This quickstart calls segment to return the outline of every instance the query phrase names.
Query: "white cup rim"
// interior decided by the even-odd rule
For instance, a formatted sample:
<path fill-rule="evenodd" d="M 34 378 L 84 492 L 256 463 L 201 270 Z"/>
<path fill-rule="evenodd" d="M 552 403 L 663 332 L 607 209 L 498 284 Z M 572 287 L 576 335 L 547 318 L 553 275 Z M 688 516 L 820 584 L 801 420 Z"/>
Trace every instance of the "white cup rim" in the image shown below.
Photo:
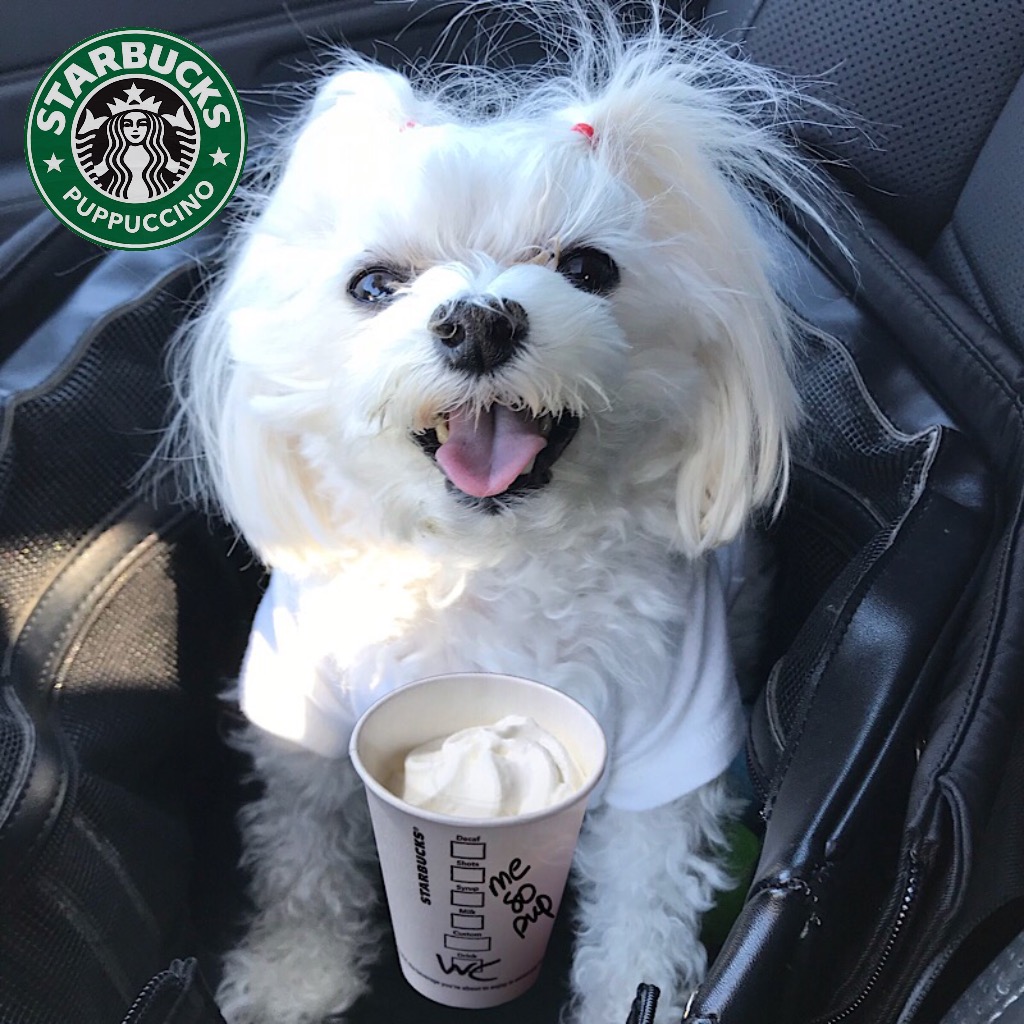
<path fill-rule="evenodd" d="M 587 799 L 604 774 L 607 763 L 607 741 L 602 728 L 594 715 L 579 701 L 550 685 L 524 677 L 492 672 L 455 672 L 435 675 L 412 681 L 395 688 L 377 701 L 359 718 L 352 732 L 349 744 L 349 756 L 364 785 L 380 800 L 406 814 L 436 823 L 469 829 L 519 827 L 524 823 L 552 817 Z M 581 786 L 568 796 L 544 809 L 508 817 L 479 817 L 446 815 L 407 803 L 378 781 L 368 769 L 359 754 L 358 748 L 365 724 L 374 712 L 411 689 L 435 684 L 440 680 L 486 678 L 490 680 L 505 680 L 546 691 L 576 708 L 591 722 L 599 743 L 598 767 L 588 775 Z"/>

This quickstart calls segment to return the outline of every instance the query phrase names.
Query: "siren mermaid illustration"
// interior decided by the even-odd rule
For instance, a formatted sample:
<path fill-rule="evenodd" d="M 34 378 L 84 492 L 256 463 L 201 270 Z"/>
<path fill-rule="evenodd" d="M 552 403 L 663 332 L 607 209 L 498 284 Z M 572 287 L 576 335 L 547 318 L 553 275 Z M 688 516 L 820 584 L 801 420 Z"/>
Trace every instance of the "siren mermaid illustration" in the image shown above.
<path fill-rule="evenodd" d="M 160 114 L 162 102 L 151 95 L 144 98 L 138 83 L 131 83 L 124 96 L 106 104 L 111 115 L 97 117 L 92 109 L 85 108 L 76 132 L 75 155 L 79 166 L 96 187 L 111 197 L 131 203 L 146 202 L 166 194 L 183 178 L 194 162 L 197 145 L 197 128 L 183 103 L 174 114 Z"/>

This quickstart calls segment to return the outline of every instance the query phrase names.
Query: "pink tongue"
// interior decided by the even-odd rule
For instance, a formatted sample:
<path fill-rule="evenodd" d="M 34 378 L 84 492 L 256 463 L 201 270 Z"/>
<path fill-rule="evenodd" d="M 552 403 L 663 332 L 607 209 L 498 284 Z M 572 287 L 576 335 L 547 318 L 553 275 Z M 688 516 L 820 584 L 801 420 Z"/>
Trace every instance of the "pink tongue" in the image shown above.
<path fill-rule="evenodd" d="M 459 409 L 451 413 L 448 420 L 449 438 L 437 451 L 436 460 L 453 484 L 465 493 L 478 498 L 499 494 L 507 490 L 535 456 L 546 446 L 547 440 L 538 431 L 537 420 L 525 412 L 515 412 L 501 405 L 495 405 L 479 415 Z"/>

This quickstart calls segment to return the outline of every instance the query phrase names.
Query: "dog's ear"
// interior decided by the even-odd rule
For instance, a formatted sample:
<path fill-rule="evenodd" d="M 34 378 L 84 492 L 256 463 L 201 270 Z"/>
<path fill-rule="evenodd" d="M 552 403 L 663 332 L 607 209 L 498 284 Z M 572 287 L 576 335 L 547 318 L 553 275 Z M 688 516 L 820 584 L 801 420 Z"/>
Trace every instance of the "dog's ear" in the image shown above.
<path fill-rule="evenodd" d="M 177 413 L 163 443 L 163 454 L 171 459 L 186 499 L 224 514 L 263 558 L 278 563 L 282 556 L 296 561 L 322 544 L 330 521 L 301 457 L 299 433 L 282 428 L 282 419 L 288 423 L 302 420 L 301 396 L 290 400 L 284 388 L 275 402 L 273 387 L 255 377 L 252 363 L 263 363 L 276 346 L 280 354 L 277 369 L 284 376 L 293 368 L 286 365 L 288 347 L 271 344 L 281 332 L 262 330 L 248 322 L 244 306 L 254 290 L 269 287 L 259 265 L 258 244 L 247 243 L 243 269 L 224 281 L 205 310 L 182 330 L 173 357 L 170 377 L 177 394 Z"/>
<path fill-rule="evenodd" d="M 797 400 L 786 369 L 786 329 L 778 324 L 773 295 L 763 304 L 754 295 L 733 292 L 727 316 L 718 324 L 719 333 L 701 347 L 697 355 L 702 368 L 703 394 L 677 477 L 676 508 L 682 548 L 692 556 L 732 540 L 742 530 L 752 510 L 774 502 L 776 510 L 785 492 L 789 468 L 788 436 L 797 416 Z"/>
<path fill-rule="evenodd" d="M 264 558 L 274 564 L 299 561 L 309 552 L 331 546 L 338 526 L 309 470 L 306 447 L 324 435 L 322 411 L 303 384 L 309 371 L 307 349 L 281 341 L 292 337 L 301 318 L 317 314 L 302 303 L 315 275 L 310 275 L 311 250 L 303 246 L 303 238 L 322 230 L 334 210 L 324 194 L 336 190 L 357 145 L 375 146 L 379 137 L 398 136 L 415 113 L 415 93 L 401 75 L 352 60 L 323 84 L 311 105 L 309 114 L 284 154 L 273 189 L 236 239 L 229 272 L 215 289 L 203 313 L 188 324 L 176 349 L 173 377 L 178 393 L 178 414 L 165 447 L 178 463 L 186 492 L 195 500 L 221 510 Z M 326 276 L 320 283 L 330 291 L 335 285 Z"/>
<path fill-rule="evenodd" d="M 669 305 L 668 330 L 675 330 L 701 384 L 695 405 L 679 411 L 682 453 L 675 494 L 680 547 L 695 556 L 736 537 L 755 508 L 780 501 L 788 478 L 788 435 L 796 423 L 798 404 L 789 373 L 791 319 L 773 287 L 774 263 L 771 221 L 757 195 L 761 187 L 787 197 L 802 171 L 771 136 L 731 120 L 704 90 L 689 89 L 668 71 L 609 90 L 586 110 L 566 112 L 566 124 L 582 115 L 593 154 L 641 198 L 651 251 L 656 254 L 661 281 L 660 300 Z"/>
<path fill-rule="evenodd" d="M 689 554 L 698 554 L 732 540 L 743 528 L 754 510 L 768 505 L 776 512 L 785 494 L 789 470 L 789 436 L 797 423 L 799 403 L 790 373 L 792 319 L 773 288 L 771 247 L 756 227 L 747 204 L 720 180 L 693 185 L 700 201 L 681 200 L 686 208 L 678 213 L 689 225 L 667 248 L 684 267 L 690 288 L 678 292 L 682 306 L 677 323 L 687 325 L 685 345 L 696 345 L 695 354 L 701 388 L 677 478 L 676 509 L 682 546 Z M 693 267 L 694 254 L 701 264 Z"/>

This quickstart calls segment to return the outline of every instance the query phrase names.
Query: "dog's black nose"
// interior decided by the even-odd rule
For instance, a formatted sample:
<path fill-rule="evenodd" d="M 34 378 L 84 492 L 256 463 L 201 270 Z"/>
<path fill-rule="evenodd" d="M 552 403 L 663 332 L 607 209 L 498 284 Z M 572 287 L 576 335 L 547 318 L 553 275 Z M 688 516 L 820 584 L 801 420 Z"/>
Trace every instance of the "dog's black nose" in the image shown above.
<path fill-rule="evenodd" d="M 526 339 L 528 328 L 528 319 L 525 309 L 515 301 L 489 298 L 482 301 L 462 299 L 443 304 L 434 311 L 428 323 L 428 328 L 435 336 L 440 350 L 451 366 L 469 373 L 480 375 L 493 371 L 511 358 Z"/>

